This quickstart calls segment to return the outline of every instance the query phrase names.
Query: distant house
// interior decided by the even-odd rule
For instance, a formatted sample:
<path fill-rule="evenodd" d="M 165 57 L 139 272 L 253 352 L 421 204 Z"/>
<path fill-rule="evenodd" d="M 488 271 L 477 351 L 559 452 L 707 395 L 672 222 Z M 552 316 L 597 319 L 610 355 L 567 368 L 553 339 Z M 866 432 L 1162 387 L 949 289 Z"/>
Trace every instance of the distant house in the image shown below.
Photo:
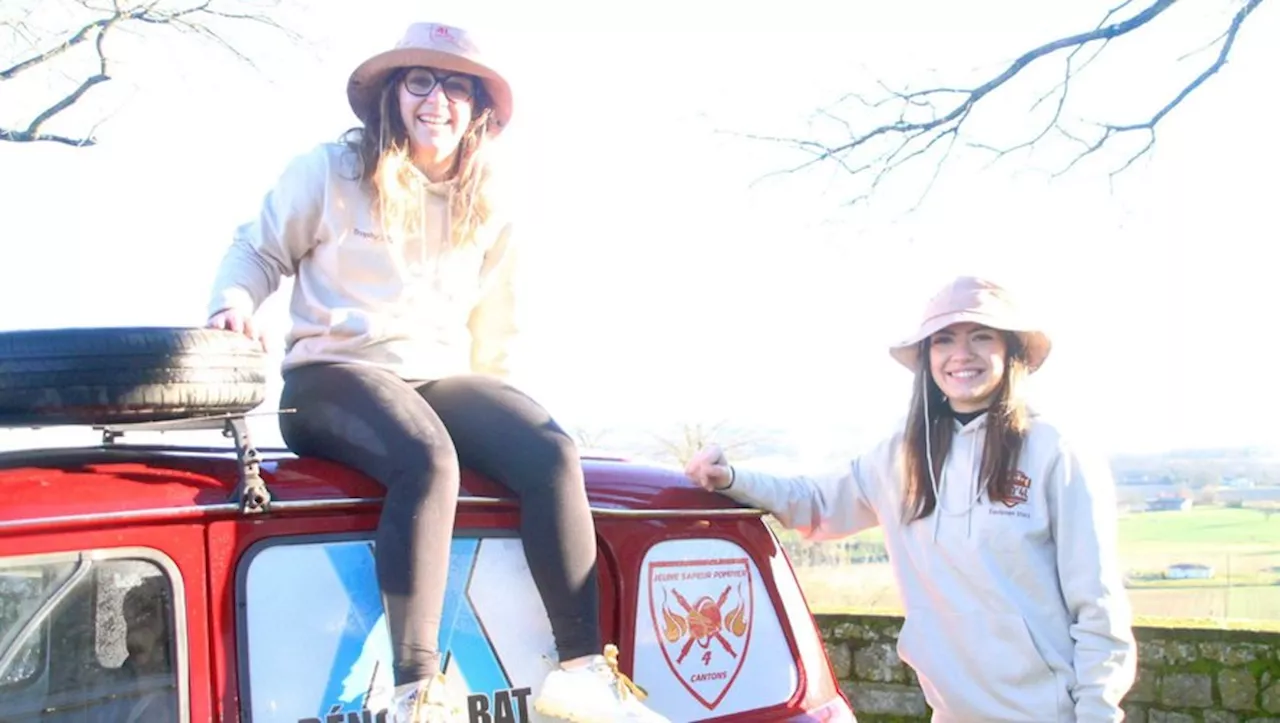
<path fill-rule="evenodd" d="M 1177 563 L 1169 566 L 1166 570 L 1165 577 L 1169 579 L 1207 579 L 1214 577 L 1214 571 L 1212 567 L 1207 565 L 1190 563 Z"/>
<path fill-rule="evenodd" d="M 1186 511 L 1192 509 L 1193 503 L 1190 498 L 1159 498 L 1147 500 L 1147 510 L 1151 512 L 1168 511 Z"/>

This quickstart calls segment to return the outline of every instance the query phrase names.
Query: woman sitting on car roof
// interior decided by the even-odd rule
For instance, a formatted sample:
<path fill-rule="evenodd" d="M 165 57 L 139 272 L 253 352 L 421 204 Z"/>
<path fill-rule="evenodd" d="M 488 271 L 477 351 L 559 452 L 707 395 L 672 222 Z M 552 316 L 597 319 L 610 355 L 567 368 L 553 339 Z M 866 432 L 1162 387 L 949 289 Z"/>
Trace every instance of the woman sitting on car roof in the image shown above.
<path fill-rule="evenodd" d="M 462 700 L 449 694 L 440 673 L 438 640 L 461 467 L 472 469 L 514 490 L 521 502 L 520 529 L 529 566 L 549 616 L 560 660 L 542 685 L 534 707 L 543 715 L 583 722 L 664 721 L 641 702 L 642 694 L 616 670 L 613 646 L 601 647 L 598 616 L 596 541 L 577 448 L 540 404 L 506 383 L 508 343 L 513 336 L 515 236 L 494 189 L 489 150 L 512 117 L 512 88 L 465 30 L 438 23 L 411 25 L 397 46 L 361 62 L 350 77 L 347 94 L 361 125 L 340 142 L 323 144 L 289 164 L 255 219 L 239 227 L 217 275 L 208 325 L 259 336 L 251 316 L 286 276 L 295 276 L 280 405 L 297 411 L 281 418 L 283 439 L 295 454 L 330 459 L 364 472 L 387 487 L 376 539 L 376 567 L 392 640 L 396 686 L 391 721 L 462 721 Z"/>

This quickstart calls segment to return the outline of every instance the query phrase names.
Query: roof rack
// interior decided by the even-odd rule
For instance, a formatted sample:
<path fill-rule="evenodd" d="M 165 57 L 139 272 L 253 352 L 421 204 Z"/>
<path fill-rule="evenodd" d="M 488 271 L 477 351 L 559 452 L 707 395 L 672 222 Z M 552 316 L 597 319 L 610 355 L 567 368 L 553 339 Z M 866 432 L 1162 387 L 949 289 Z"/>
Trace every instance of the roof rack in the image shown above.
<path fill-rule="evenodd" d="M 238 463 L 238 480 L 233 499 L 239 503 L 241 514 L 255 514 L 267 511 L 271 502 L 271 495 L 260 473 L 261 455 L 251 440 L 247 422 L 248 413 L 230 413 L 215 415 L 205 415 L 166 420 L 99 425 L 95 425 L 93 429 L 102 431 L 103 446 L 112 445 L 128 432 L 149 431 L 182 431 L 221 430 L 224 436 L 233 439 Z M 294 409 L 259 413 L 264 414 L 293 413 Z"/>

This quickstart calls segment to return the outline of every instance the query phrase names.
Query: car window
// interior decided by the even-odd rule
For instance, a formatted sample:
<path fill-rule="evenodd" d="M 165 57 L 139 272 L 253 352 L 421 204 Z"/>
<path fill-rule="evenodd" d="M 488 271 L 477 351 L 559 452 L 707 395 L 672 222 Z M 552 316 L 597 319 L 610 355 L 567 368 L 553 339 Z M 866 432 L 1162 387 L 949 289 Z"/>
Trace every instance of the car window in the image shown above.
<path fill-rule="evenodd" d="M 725 539 L 694 539 L 665 540 L 649 548 L 642 563 L 636 603 L 635 652 L 635 680 L 648 690 L 654 708 L 672 720 L 699 720 L 785 704 L 797 690 L 800 673 L 769 590 L 754 560 L 741 546 Z"/>
<path fill-rule="evenodd" d="M 238 595 L 241 609 L 241 692 L 252 723 L 324 723 L 330 720 L 380 720 L 388 703 L 392 684 L 390 643 L 376 578 L 373 543 L 367 539 L 271 540 L 251 550 L 241 564 Z M 533 582 L 520 539 L 508 537 L 475 538 L 458 535 L 452 542 L 441 629 L 442 660 L 449 684 L 465 697 L 469 721 L 528 721 L 534 716 L 532 705 L 556 649 L 548 620 Z"/>
<path fill-rule="evenodd" d="M 0 719 L 8 723 L 176 723 L 180 720 L 176 658 L 179 646 L 176 640 L 172 582 L 162 567 L 150 559 L 67 557 L 52 559 L 0 559 Z"/>

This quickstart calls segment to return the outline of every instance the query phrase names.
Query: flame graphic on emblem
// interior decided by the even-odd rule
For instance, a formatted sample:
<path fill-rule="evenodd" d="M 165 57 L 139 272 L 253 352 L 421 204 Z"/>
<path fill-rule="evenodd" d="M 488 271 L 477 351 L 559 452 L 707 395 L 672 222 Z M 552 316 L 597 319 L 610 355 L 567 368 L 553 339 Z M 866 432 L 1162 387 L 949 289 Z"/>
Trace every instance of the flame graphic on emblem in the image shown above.
<path fill-rule="evenodd" d="M 739 604 L 728 613 L 725 619 L 725 626 L 735 637 L 741 637 L 746 633 L 748 625 L 746 618 L 745 603 L 741 591 L 740 586 L 738 591 L 739 599 Z"/>
<path fill-rule="evenodd" d="M 670 612 L 667 607 L 667 591 L 664 587 L 664 594 L 662 608 L 664 623 L 664 636 L 669 643 L 675 643 L 684 637 L 688 630 L 687 621 L 681 616 L 675 615 Z"/>

